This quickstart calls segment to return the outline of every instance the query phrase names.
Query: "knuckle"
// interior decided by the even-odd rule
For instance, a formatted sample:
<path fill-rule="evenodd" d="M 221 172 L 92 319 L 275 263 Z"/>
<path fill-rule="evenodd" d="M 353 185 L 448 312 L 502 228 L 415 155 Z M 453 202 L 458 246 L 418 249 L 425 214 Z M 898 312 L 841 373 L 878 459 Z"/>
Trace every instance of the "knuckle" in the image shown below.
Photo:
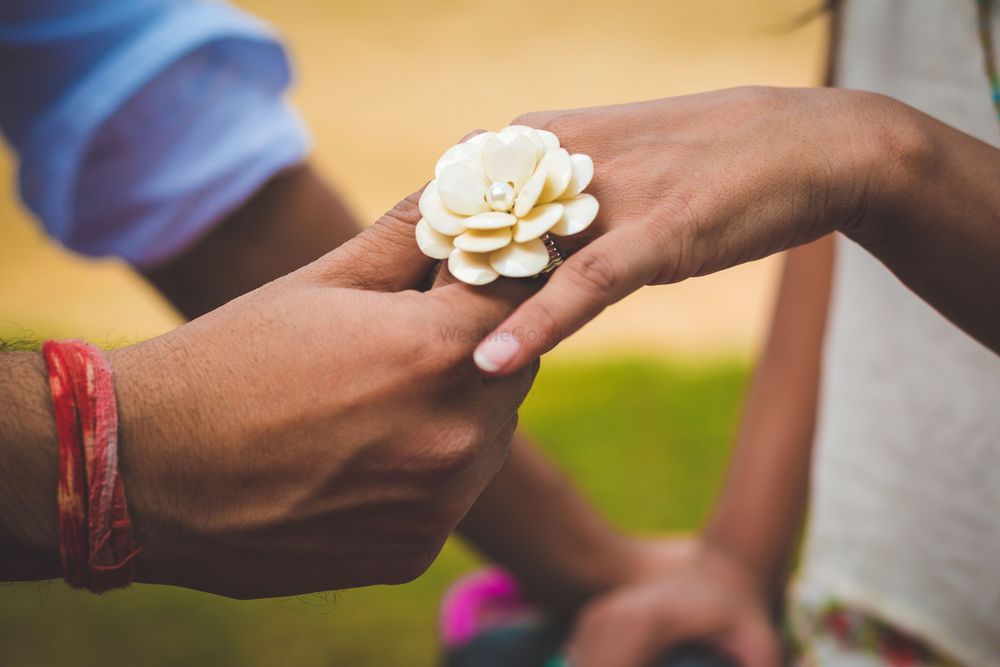
<path fill-rule="evenodd" d="M 521 125 L 531 127 L 538 127 L 540 122 L 544 123 L 545 114 L 538 112 L 530 112 L 528 113 L 520 114 L 509 124 L 514 125 Z"/>
<path fill-rule="evenodd" d="M 604 255 L 596 254 L 587 254 L 571 265 L 573 269 L 571 274 L 583 287 L 602 295 L 613 293 L 618 285 L 617 271 L 612 263 Z"/>
<path fill-rule="evenodd" d="M 460 463 L 466 463 L 475 458 L 476 453 L 481 449 L 481 445 L 486 439 L 487 433 L 484 425 L 479 419 L 469 418 L 453 429 L 451 453 L 449 457 L 452 461 Z"/>
<path fill-rule="evenodd" d="M 428 478 L 434 484 L 460 478 L 464 472 L 474 467 L 483 448 L 482 444 L 486 438 L 486 430 L 484 425 L 473 419 L 467 419 L 443 429 L 438 433 L 436 444 L 422 456 L 421 467 Z"/>
<path fill-rule="evenodd" d="M 419 219 L 419 201 L 424 188 L 412 193 L 402 200 L 397 203 L 393 208 L 386 212 L 385 217 L 413 224 Z"/>
<path fill-rule="evenodd" d="M 401 349 L 411 376 L 429 388 L 446 391 L 455 385 L 461 363 L 468 354 L 461 346 L 447 339 L 450 332 L 442 330 L 434 330 L 433 325 L 425 320 L 418 320 L 413 323 L 412 332 L 420 335 L 409 335 L 409 340 L 401 342 Z"/>
<path fill-rule="evenodd" d="M 525 320 L 534 328 L 521 332 L 522 338 L 529 341 L 533 339 L 541 341 L 548 341 L 553 345 L 562 339 L 562 326 L 559 318 L 549 304 L 545 302 L 533 304 L 525 314 Z"/>
<path fill-rule="evenodd" d="M 373 277 L 378 271 L 375 259 L 379 257 L 380 245 L 377 239 L 380 231 L 373 228 L 355 238 L 353 242 L 346 247 L 349 261 L 354 271 L 363 279 Z"/>
<path fill-rule="evenodd" d="M 578 112 L 572 112 L 558 115 L 550 119 L 544 123 L 543 129 L 551 132 L 557 136 L 562 144 L 574 145 L 576 138 L 580 133 L 584 116 Z"/>
<path fill-rule="evenodd" d="M 335 259 L 323 265 L 321 274 L 317 277 L 329 279 L 338 278 L 348 285 L 365 285 L 380 279 L 382 273 L 376 260 L 380 256 L 378 244 L 375 239 L 376 233 L 374 229 L 369 229 L 355 237 L 334 251 Z"/>
<path fill-rule="evenodd" d="M 423 188 L 402 200 L 380 218 L 379 223 L 401 223 L 408 226 L 413 226 L 420 220 L 419 201 Z"/>

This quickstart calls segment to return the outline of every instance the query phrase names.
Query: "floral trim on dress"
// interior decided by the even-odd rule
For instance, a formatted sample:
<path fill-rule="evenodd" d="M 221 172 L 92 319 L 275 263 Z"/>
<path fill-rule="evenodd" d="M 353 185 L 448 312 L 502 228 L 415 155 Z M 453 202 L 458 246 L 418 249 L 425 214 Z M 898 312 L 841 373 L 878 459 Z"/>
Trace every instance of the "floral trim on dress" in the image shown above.
<path fill-rule="evenodd" d="M 861 652 L 871 658 L 872 664 L 890 667 L 959 667 L 956 663 L 944 659 L 918 639 L 884 622 L 832 600 L 828 600 L 816 609 L 797 607 L 792 624 L 795 631 L 791 633 L 796 644 L 796 667 L 835 667 L 839 662 L 834 656 Z"/>

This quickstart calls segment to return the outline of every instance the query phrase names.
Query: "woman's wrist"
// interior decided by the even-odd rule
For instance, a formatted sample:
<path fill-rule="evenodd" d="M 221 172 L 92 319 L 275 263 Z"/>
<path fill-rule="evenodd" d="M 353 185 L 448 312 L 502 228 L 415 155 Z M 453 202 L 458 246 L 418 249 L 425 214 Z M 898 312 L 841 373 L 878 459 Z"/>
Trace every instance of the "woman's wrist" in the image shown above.
<path fill-rule="evenodd" d="M 882 95 L 850 92 L 856 96 L 857 116 L 852 121 L 859 129 L 855 134 L 855 139 L 844 144 L 853 157 L 848 162 L 848 178 L 853 180 L 851 207 L 855 214 L 836 220 L 837 229 L 863 246 L 871 248 L 894 236 L 896 227 L 919 202 L 921 193 L 925 193 L 939 167 L 942 155 L 925 116 L 906 104 Z"/>
<path fill-rule="evenodd" d="M 698 547 L 706 554 L 711 554 L 739 569 L 765 602 L 769 604 L 779 599 L 784 588 L 784 578 L 774 573 L 784 571 L 783 564 L 776 564 L 761 556 L 753 544 L 744 544 L 715 529 L 710 525 L 701 532 L 698 541 Z"/>
<path fill-rule="evenodd" d="M 549 572 L 538 572 L 542 577 L 532 576 L 527 580 L 522 580 L 530 597 L 535 598 L 553 611 L 573 610 L 594 597 L 652 574 L 655 556 L 646 541 L 619 534 L 599 536 L 589 536 L 586 543 L 578 542 L 569 548 L 561 550 L 561 555 L 550 562 Z"/>

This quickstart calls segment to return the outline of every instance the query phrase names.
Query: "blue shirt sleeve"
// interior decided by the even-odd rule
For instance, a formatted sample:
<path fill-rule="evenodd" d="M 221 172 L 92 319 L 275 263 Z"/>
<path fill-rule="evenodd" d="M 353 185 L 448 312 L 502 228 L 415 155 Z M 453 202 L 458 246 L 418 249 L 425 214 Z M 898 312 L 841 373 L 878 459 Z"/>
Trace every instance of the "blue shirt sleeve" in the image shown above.
<path fill-rule="evenodd" d="M 283 97 L 291 79 L 287 57 L 269 27 L 225 3 L 187 0 L 35 0 L 29 3 L 4 3 L 0 10 L 0 128 L 19 157 L 19 190 L 26 205 L 38 216 L 50 234 L 68 247 L 90 255 L 117 255 L 140 267 L 156 266 L 182 251 L 243 202 L 276 173 L 304 160 L 309 142 L 300 119 Z"/>

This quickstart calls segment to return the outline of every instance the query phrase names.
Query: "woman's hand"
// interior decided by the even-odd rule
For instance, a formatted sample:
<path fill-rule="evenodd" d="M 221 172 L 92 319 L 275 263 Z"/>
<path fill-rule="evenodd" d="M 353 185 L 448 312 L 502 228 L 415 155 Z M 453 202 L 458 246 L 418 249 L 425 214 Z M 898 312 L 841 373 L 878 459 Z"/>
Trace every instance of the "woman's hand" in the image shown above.
<path fill-rule="evenodd" d="M 776 667 L 779 663 L 780 649 L 761 589 L 753 575 L 740 563 L 720 549 L 701 541 L 675 540 L 658 544 L 656 558 L 660 565 L 655 573 L 646 573 L 629 584 L 595 599 L 585 606 L 579 615 L 568 646 L 574 667 L 643 667 L 658 656 L 679 645 L 693 642 L 710 645 L 735 660 L 743 667 Z"/>
<path fill-rule="evenodd" d="M 482 369 L 502 375 L 521 367 L 596 316 L 601 310 L 644 285 L 671 283 L 714 272 L 808 242 L 840 228 L 861 235 L 883 201 L 896 173 L 921 157 L 920 144 L 910 108 L 882 96 L 843 90 L 743 88 L 670 99 L 576 111 L 545 112 L 525 115 L 516 122 L 554 131 L 568 150 L 590 154 L 596 166 L 590 189 L 602 206 L 597 220 L 583 236 L 593 240 L 556 270 L 547 284 L 489 336 L 477 349 L 477 361 Z"/>

